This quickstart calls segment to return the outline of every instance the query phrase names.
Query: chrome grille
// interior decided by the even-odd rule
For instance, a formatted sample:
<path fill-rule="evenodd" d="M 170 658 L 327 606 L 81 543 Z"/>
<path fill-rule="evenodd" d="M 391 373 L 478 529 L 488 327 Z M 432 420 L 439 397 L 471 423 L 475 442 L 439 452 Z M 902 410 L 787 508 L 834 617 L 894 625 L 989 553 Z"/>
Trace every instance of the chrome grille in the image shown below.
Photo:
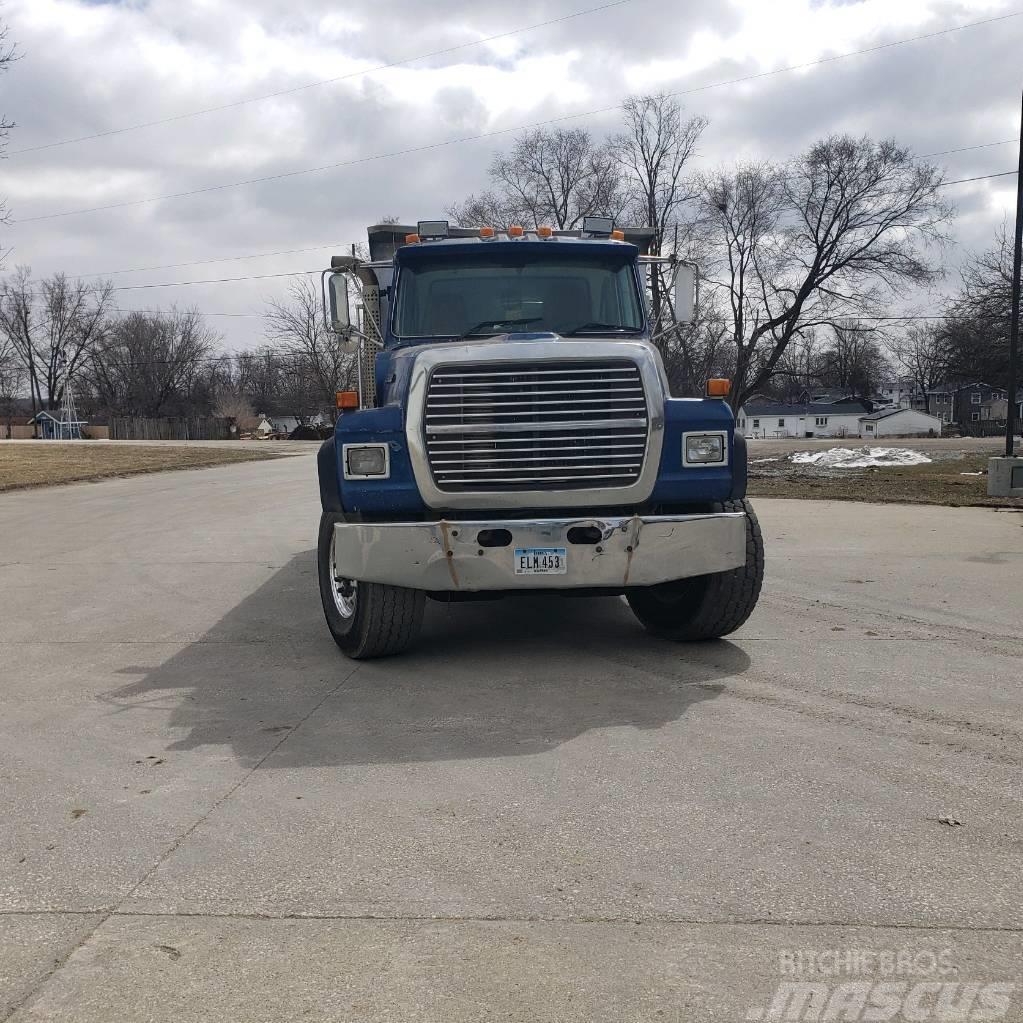
<path fill-rule="evenodd" d="M 635 484 L 641 473 L 647 445 L 647 408 L 639 367 L 629 360 L 550 361 L 532 365 L 500 363 L 440 366 L 433 372 L 428 385 L 424 426 L 428 458 L 436 487 L 448 492 L 500 490 L 614 488 Z"/>

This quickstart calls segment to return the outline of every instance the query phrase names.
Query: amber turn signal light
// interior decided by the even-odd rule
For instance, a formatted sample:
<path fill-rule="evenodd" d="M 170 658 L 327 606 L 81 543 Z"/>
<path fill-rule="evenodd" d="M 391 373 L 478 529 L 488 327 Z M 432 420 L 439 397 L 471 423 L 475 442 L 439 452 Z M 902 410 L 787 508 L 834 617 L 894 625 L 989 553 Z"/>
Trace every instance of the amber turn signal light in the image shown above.
<path fill-rule="evenodd" d="M 625 240 L 625 235 L 624 231 L 619 229 L 612 230 L 612 231 L 610 236 L 612 240 L 623 241 Z"/>
<path fill-rule="evenodd" d="M 357 409 L 359 405 L 358 393 L 353 390 L 346 391 L 336 391 L 336 408 L 340 410 L 350 410 Z"/>
<path fill-rule="evenodd" d="M 731 388 L 731 381 L 724 378 L 712 378 L 707 380 L 706 389 L 706 396 L 713 397 L 724 398 L 728 396 Z"/>
<path fill-rule="evenodd" d="M 410 233 L 405 236 L 405 244 L 412 244 L 420 242 L 420 235 L 416 233 Z"/>

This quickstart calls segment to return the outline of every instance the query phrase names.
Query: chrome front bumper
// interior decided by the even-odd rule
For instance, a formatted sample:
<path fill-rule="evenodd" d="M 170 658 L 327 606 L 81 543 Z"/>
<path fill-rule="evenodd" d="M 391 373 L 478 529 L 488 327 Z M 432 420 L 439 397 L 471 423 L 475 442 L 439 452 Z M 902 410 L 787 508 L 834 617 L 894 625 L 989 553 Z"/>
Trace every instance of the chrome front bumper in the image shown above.
<path fill-rule="evenodd" d="M 339 577 L 433 591 L 491 591 L 515 589 L 616 588 L 647 585 L 738 568 L 745 563 L 746 539 L 745 514 L 740 512 L 703 515 L 484 521 L 451 521 L 395 523 L 338 523 L 335 527 L 335 562 Z M 559 575 L 516 575 L 515 548 L 553 548 L 567 549 L 567 572 Z M 477 537 L 483 531 L 508 530 L 512 542 L 500 547 L 481 546 Z M 576 527 L 596 527 L 602 538 L 596 543 L 571 542 L 568 533 Z"/>

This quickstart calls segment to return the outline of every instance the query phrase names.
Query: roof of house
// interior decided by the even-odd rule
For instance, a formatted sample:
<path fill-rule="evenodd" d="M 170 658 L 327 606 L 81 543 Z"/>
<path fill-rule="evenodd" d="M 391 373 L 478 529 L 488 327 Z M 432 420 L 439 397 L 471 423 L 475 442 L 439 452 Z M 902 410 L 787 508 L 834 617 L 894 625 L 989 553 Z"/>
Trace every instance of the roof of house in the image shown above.
<path fill-rule="evenodd" d="M 29 424 L 37 422 L 45 418 L 55 423 L 67 425 L 67 421 L 50 411 L 46 410 L 42 410 L 29 420 Z M 69 422 L 73 425 L 87 425 L 87 420 L 81 419 L 76 419 Z"/>
<path fill-rule="evenodd" d="M 903 407 L 880 410 L 860 417 L 861 421 L 875 421 L 910 412 L 917 415 L 925 415 L 937 421 L 937 417 L 916 409 L 912 409 Z"/>
<path fill-rule="evenodd" d="M 946 384 L 941 387 L 937 387 L 932 389 L 927 392 L 929 394 L 954 394 L 964 390 L 968 390 L 974 388 L 985 388 L 993 390 L 1001 390 L 1005 389 L 994 385 L 990 385 L 982 381 L 975 381 L 975 382 L 958 385 L 951 385 Z"/>
<path fill-rule="evenodd" d="M 743 408 L 747 416 L 790 416 L 853 415 L 858 417 L 867 411 L 867 406 L 860 402 L 828 403 L 810 402 L 795 404 L 769 403 L 759 404 L 747 404 Z"/>

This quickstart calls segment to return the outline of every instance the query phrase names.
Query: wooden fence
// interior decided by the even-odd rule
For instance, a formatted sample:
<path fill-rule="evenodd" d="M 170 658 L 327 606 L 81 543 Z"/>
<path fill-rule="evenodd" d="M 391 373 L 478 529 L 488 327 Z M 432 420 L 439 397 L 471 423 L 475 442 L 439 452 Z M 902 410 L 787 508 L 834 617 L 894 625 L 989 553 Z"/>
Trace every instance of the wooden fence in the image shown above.
<path fill-rule="evenodd" d="M 231 440 L 238 435 L 231 432 L 231 419 L 215 417 L 169 417 L 155 418 L 115 417 L 110 420 L 110 440 Z"/>

